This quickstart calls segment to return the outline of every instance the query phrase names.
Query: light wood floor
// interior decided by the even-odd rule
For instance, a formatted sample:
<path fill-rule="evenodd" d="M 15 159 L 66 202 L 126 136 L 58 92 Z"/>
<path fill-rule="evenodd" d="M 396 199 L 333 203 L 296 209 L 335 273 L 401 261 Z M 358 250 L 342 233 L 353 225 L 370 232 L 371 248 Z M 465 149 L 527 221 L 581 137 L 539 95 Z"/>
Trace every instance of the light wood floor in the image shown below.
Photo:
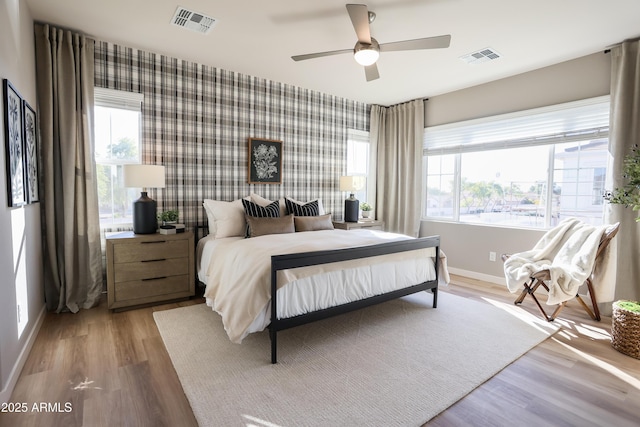
<path fill-rule="evenodd" d="M 197 425 L 152 317 L 153 311 L 200 303 L 200 298 L 190 301 L 116 313 L 109 312 L 105 305 L 75 314 L 48 314 L 41 329 L 12 396 L 12 403 L 27 403 L 28 413 L 0 413 L 0 426 L 155 426 L 189 427 Z M 576 303 L 572 301 L 556 322 L 562 326 L 562 330 L 529 352 L 427 424 L 431 426 L 615 426 L 638 425 L 640 418 L 640 361 L 616 352 L 610 345 L 610 317 L 600 322 L 591 321 Z M 440 290 L 480 301 L 492 300 L 510 303 L 515 299 L 504 287 L 453 276 L 453 284 Z M 33 404 L 49 403 L 49 412 L 33 412 Z M 523 308 L 536 314 L 535 305 L 526 299 Z M 51 413 L 52 408 L 63 412 Z"/>

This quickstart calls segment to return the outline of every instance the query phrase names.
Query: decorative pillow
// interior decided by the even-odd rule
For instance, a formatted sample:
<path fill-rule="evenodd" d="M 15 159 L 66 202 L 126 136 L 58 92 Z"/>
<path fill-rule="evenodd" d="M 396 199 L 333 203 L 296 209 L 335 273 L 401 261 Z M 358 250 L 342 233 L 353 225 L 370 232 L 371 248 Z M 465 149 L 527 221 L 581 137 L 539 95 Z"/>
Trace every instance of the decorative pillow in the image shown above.
<path fill-rule="evenodd" d="M 204 208 L 207 214 L 209 227 L 209 234 L 214 236 L 215 239 L 219 238 L 239 236 L 243 236 L 245 232 L 245 225 L 243 205 L 240 199 L 231 202 L 217 201 L 209 199 L 205 199 L 203 203 Z"/>
<path fill-rule="evenodd" d="M 319 202 L 318 203 L 318 207 L 319 215 L 323 215 L 326 214 L 325 209 L 324 211 L 322 200 L 321 198 L 317 198 L 310 201 L 310 202 L 315 201 Z M 304 205 L 308 203 L 309 202 L 304 202 L 296 200 L 288 196 L 284 198 L 290 200 L 290 201 L 295 203 L 299 205 Z M 283 201 L 281 201 L 281 203 L 286 203 Z"/>
<path fill-rule="evenodd" d="M 254 217 L 262 217 L 260 218 L 269 217 L 271 218 L 280 216 L 279 202 L 275 201 L 271 203 L 266 206 L 261 206 L 248 200 L 243 199 L 242 203 L 244 207 L 244 213 L 249 216 Z"/>
<path fill-rule="evenodd" d="M 285 202 L 288 214 L 292 214 L 296 216 L 319 216 L 319 211 L 318 200 L 315 200 L 308 203 L 302 205 L 295 202 L 285 197 Z"/>
<path fill-rule="evenodd" d="M 320 216 L 294 216 L 295 231 L 298 232 L 309 231 L 330 230 L 334 229 L 333 224 L 331 218 L 331 214 L 328 214 Z"/>
<path fill-rule="evenodd" d="M 291 233 L 295 232 L 294 220 L 293 215 L 290 215 L 282 217 L 256 217 L 245 215 L 245 217 L 248 227 L 248 233 L 247 237 L 255 237 L 265 235 Z"/>
<path fill-rule="evenodd" d="M 251 193 L 250 197 L 252 202 L 264 207 L 269 205 L 269 204 L 273 203 L 273 201 L 262 197 L 261 196 L 254 193 Z M 285 201 L 283 197 L 278 200 L 279 204 L 280 212 L 280 216 L 284 216 L 287 215 L 286 210 Z"/>

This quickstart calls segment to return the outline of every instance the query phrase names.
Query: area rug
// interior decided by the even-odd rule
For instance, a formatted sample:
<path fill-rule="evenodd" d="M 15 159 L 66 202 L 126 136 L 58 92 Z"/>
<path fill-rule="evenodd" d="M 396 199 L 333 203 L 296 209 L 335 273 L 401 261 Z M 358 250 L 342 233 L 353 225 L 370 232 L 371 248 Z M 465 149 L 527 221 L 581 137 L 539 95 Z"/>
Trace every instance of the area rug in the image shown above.
<path fill-rule="evenodd" d="M 154 313 L 154 318 L 195 416 L 200 426 L 419 426 L 434 417 L 556 331 L 556 327 L 511 305 L 477 302 L 443 292 L 439 293 L 438 309 L 431 308 L 432 294 L 422 293 L 374 306 L 358 311 L 284 331 L 278 334 L 278 365 L 270 364 L 270 343 L 267 331 L 250 335 L 240 344 L 231 343 L 226 335 L 219 315 L 203 304 Z"/>

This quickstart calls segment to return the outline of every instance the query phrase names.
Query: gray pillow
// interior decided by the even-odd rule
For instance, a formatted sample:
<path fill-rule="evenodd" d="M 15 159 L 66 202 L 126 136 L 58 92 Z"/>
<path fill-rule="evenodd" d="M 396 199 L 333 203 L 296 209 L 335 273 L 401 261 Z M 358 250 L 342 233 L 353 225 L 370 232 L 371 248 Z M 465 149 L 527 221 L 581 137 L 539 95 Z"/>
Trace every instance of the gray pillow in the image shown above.
<path fill-rule="evenodd" d="M 320 216 L 294 216 L 295 230 L 296 232 L 309 231 L 330 230 L 334 229 L 333 224 L 331 218 L 331 214 L 328 214 Z"/>
<path fill-rule="evenodd" d="M 293 215 L 287 215 L 289 216 L 271 218 L 267 217 L 266 218 L 254 217 L 245 214 L 245 218 L 248 226 L 248 237 L 255 237 L 263 235 L 276 234 L 291 233 L 295 232 Z"/>

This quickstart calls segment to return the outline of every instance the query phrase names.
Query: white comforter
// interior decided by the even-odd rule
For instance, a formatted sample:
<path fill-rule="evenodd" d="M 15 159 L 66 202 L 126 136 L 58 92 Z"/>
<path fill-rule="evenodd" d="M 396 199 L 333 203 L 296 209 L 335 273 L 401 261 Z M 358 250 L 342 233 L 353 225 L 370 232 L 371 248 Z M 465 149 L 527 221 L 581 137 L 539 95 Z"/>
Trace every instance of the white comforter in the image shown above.
<path fill-rule="evenodd" d="M 508 289 L 513 293 L 522 291 L 523 284 L 534 273 L 546 269 L 550 271 L 549 291 L 547 304 L 554 305 L 571 299 L 575 297 L 580 287 L 591 274 L 594 269 L 595 258 L 599 243 L 603 233 L 608 226 L 593 226 L 572 218 L 564 220 L 557 226 L 546 233 L 533 249 L 512 255 L 504 262 L 504 270 Z M 611 276 L 614 270 L 611 266 L 613 260 L 610 252 L 607 247 L 607 252 L 602 255 L 594 274 L 598 275 L 597 286 L 594 282 L 594 289 L 598 301 L 602 302 L 611 301 L 615 284 Z"/>
<path fill-rule="evenodd" d="M 209 265 L 200 267 L 199 277 L 206 283 L 205 297 L 208 305 L 222 316 L 224 327 L 231 341 L 239 342 L 250 333 L 265 329 L 270 320 L 270 282 L 271 256 L 275 255 L 369 245 L 411 238 L 403 235 L 367 230 L 326 230 L 262 236 L 249 239 L 227 239 L 215 242 L 215 251 L 208 253 L 211 257 Z M 435 278 L 433 259 L 435 248 L 421 250 L 370 258 L 282 271 L 278 273 L 278 318 L 285 318 L 417 284 Z M 441 270 L 445 272 L 443 279 L 447 280 L 446 267 Z"/>

